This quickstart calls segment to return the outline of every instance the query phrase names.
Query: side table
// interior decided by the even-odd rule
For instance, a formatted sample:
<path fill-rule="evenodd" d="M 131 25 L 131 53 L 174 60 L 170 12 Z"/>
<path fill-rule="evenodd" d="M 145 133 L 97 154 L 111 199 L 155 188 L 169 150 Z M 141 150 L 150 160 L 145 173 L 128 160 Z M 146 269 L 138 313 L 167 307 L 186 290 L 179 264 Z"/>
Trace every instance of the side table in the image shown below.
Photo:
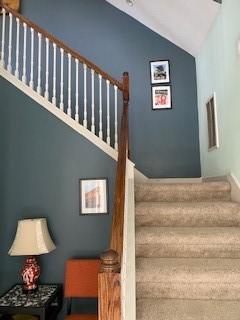
<path fill-rule="evenodd" d="M 57 315 L 62 307 L 63 294 L 62 293 L 62 285 L 56 284 L 44 284 L 39 286 L 36 292 L 30 294 L 26 294 L 22 293 L 22 285 L 15 285 L 8 291 L 0 297 L 0 315 L 29 314 L 38 316 L 40 320 L 51 320 L 56 319 Z"/>

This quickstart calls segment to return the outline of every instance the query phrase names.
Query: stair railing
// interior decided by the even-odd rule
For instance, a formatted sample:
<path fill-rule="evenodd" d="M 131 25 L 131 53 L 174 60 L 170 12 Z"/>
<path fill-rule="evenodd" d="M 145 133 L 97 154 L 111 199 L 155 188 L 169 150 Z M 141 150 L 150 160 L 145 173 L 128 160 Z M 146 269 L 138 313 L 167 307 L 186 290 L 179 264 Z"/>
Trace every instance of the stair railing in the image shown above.
<path fill-rule="evenodd" d="M 124 91 L 123 84 L 113 78 L 97 66 L 55 37 L 15 11 L 2 4 L 2 29 L 0 34 L 1 40 L 0 65 L 22 82 L 57 107 L 94 134 L 104 141 L 109 145 L 118 150 L 118 123 L 120 92 Z"/>
<path fill-rule="evenodd" d="M 99 320 L 121 320 L 121 263 L 123 252 L 123 240 L 124 220 L 126 167 L 128 155 L 128 116 L 129 94 L 129 77 L 127 72 L 124 73 L 122 82 L 117 81 L 91 62 L 66 45 L 61 41 L 21 15 L 2 4 L 2 20 L 0 62 L 0 66 L 12 74 L 19 80 L 50 102 L 76 121 L 118 151 L 118 157 L 111 236 L 110 250 L 104 252 L 101 256 L 101 269 L 99 275 Z M 118 118 L 119 92 L 122 92 L 123 104 L 120 133 L 118 139 Z M 98 82 L 98 91 L 94 89 Z M 98 101 L 98 110 L 96 110 L 96 101 Z M 111 114 L 115 118 L 111 123 Z M 105 81 L 105 92 L 102 90 Z M 96 125 L 96 117 L 99 121 Z M 65 86 L 65 79 L 68 85 Z M 90 112 L 88 106 L 90 104 Z"/>
<path fill-rule="evenodd" d="M 99 320 L 121 320 L 121 266 L 123 251 L 123 244 L 124 240 L 123 237 L 124 223 L 125 197 L 126 167 L 128 155 L 128 116 L 129 94 L 129 77 L 126 71 L 123 76 L 123 112 L 121 122 L 120 140 L 119 147 L 117 169 L 114 203 L 114 209 L 112 223 L 111 237 L 110 250 L 103 252 L 101 256 L 101 268 L 99 276 Z"/>

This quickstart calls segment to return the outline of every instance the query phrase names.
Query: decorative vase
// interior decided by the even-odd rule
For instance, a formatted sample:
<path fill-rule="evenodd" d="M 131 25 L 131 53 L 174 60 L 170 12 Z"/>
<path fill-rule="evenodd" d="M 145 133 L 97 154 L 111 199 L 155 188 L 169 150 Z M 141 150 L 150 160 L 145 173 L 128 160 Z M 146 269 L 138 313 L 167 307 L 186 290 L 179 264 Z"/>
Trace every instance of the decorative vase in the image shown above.
<path fill-rule="evenodd" d="M 24 265 L 22 271 L 23 286 L 23 292 L 26 293 L 31 293 L 37 290 L 37 282 L 40 275 L 40 267 L 37 262 L 37 258 L 36 260 L 35 256 L 29 256 L 26 260 Z"/>

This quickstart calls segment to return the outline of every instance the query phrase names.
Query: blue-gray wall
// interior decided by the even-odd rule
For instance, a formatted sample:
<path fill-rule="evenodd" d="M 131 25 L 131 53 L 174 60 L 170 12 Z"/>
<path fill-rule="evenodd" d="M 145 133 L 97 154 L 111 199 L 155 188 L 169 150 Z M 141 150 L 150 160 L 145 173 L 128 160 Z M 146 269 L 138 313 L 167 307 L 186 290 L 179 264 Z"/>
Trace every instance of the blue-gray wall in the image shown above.
<path fill-rule="evenodd" d="M 102 0 L 76 0 L 66 1 L 60 0 L 42 1 L 22 0 L 22 13 L 61 39 L 97 64 L 116 78 L 120 78 L 123 71 L 129 71 L 131 80 L 130 124 L 131 156 L 137 168 L 150 177 L 191 177 L 200 176 L 195 64 L 193 57 Z M 63 281 L 63 265 L 66 258 L 73 256 L 94 256 L 108 246 L 110 216 L 78 217 L 78 179 L 82 177 L 109 177 L 110 205 L 112 203 L 115 163 L 95 147 L 45 111 L 30 99 L 19 92 L 4 80 L 0 78 L 0 106 L 1 110 L 0 125 L 0 208 L 1 212 L 0 237 L 0 291 L 4 291 L 11 284 L 18 280 L 17 273 L 23 258 L 7 257 L 7 251 L 12 241 L 18 218 L 46 216 L 57 247 L 57 251 L 42 257 L 43 272 L 42 281 Z M 152 111 L 149 69 L 149 60 L 169 59 L 171 67 L 173 110 Z"/>
<path fill-rule="evenodd" d="M 42 275 L 40 279 L 44 282 L 63 282 L 64 261 L 68 258 L 76 256 L 95 257 L 109 245 L 109 228 L 111 221 L 111 215 L 89 216 L 79 216 L 79 178 L 107 177 L 109 182 L 109 201 L 111 214 L 115 169 L 116 163 L 97 148 L 52 115 L 40 107 L 34 102 L 3 79 L 0 78 L 1 113 L 0 128 L 1 155 L 0 160 L 0 189 L 1 193 L 0 202 L 0 212 L 1 216 L 0 231 L 0 293 L 16 282 L 20 282 L 19 272 L 23 261 L 23 257 L 9 257 L 7 253 L 15 234 L 18 219 L 30 217 L 47 217 L 49 228 L 57 248 L 54 252 L 41 256 Z"/>
<path fill-rule="evenodd" d="M 129 71 L 131 84 L 130 122 L 131 156 L 138 169 L 150 177 L 191 177 L 200 176 L 198 125 L 195 60 L 192 56 L 150 30 L 133 19 L 102 0 L 44 0 L 38 1 L 22 0 L 22 13 L 84 55 L 115 77 L 119 80 L 123 71 Z M 160 59 L 170 59 L 171 74 L 173 110 L 152 111 L 151 104 L 151 94 L 149 70 L 149 61 Z"/>

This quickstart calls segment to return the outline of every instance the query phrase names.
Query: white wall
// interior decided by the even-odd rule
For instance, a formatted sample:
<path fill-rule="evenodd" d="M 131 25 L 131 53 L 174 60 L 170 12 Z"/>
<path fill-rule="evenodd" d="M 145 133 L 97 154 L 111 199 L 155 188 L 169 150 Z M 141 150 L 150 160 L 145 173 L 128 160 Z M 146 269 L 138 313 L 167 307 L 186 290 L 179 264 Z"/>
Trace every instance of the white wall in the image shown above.
<path fill-rule="evenodd" d="M 199 121 L 200 133 L 201 166 L 203 176 L 217 176 L 232 173 L 240 180 L 240 57 L 237 53 L 237 40 L 240 39 L 240 0 L 224 0 L 219 14 L 199 54 L 196 59 L 197 72 L 198 94 Z M 208 152 L 206 109 L 205 105 L 206 101 L 214 91 L 216 92 L 220 147 L 216 150 Z"/>

